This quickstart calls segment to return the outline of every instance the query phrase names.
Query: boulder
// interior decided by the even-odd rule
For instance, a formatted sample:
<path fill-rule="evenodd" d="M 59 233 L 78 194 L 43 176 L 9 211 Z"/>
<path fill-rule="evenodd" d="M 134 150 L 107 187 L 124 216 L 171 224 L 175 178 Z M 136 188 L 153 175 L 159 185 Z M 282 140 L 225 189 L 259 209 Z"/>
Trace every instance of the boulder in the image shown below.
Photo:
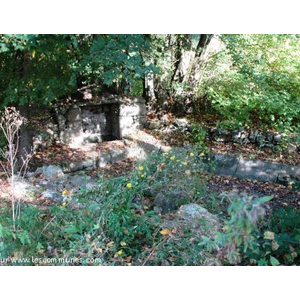
<path fill-rule="evenodd" d="M 236 172 L 234 176 L 239 178 L 246 179 L 262 181 L 269 182 L 275 182 L 277 181 L 278 173 L 279 168 L 280 170 L 281 164 L 273 162 L 269 162 L 260 160 L 249 160 L 241 158 L 239 161 L 238 167 Z"/>
<path fill-rule="evenodd" d="M 66 118 L 68 122 L 76 122 L 81 121 L 81 109 L 77 106 L 74 105 L 73 107 L 68 110 L 66 114 Z"/>
<path fill-rule="evenodd" d="M 213 155 L 211 155 L 211 160 L 215 165 L 215 170 L 217 174 L 222 175 L 226 175 L 233 176 L 235 173 L 238 167 L 238 164 L 239 162 L 237 157 L 233 155 L 215 154 Z"/>
<path fill-rule="evenodd" d="M 255 131 L 251 131 L 248 137 L 251 143 L 255 143 L 256 142 L 257 134 L 258 136 L 258 131 L 257 130 Z"/>
<path fill-rule="evenodd" d="M 44 190 L 46 191 L 42 192 L 41 196 L 46 199 L 53 200 L 51 201 L 59 202 L 63 201 L 63 197 L 62 194 L 56 191 L 50 190 Z"/>
<path fill-rule="evenodd" d="M 275 133 L 273 137 L 273 140 L 275 144 L 279 144 L 281 142 L 282 136 L 280 133 Z"/>
<path fill-rule="evenodd" d="M 287 153 L 290 154 L 294 154 L 298 152 L 298 147 L 296 145 L 292 144 L 288 145 L 287 149 Z"/>
<path fill-rule="evenodd" d="M 210 236 L 214 235 L 216 231 L 220 228 L 220 223 L 217 216 L 212 214 L 204 208 L 197 204 L 193 203 L 191 204 L 187 204 L 180 207 L 173 220 L 167 220 L 162 224 L 162 228 L 166 228 L 171 231 L 176 228 L 176 232 L 184 232 L 189 231 L 193 235 L 199 237 L 204 236 Z"/>
<path fill-rule="evenodd" d="M 110 152 L 111 158 L 111 162 L 114 163 L 118 161 L 123 160 L 127 158 L 127 153 L 126 149 L 121 149 L 115 148 L 117 149 L 111 149 Z"/>
<path fill-rule="evenodd" d="M 100 167 L 101 168 L 105 167 L 111 163 L 111 154 L 108 152 L 101 152 L 99 155 L 99 156 L 96 163 L 96 167 Z"/>
<path fill-rule="evenodd" d="M 176 127 L 181 128 L 186 128 L 189 124 L 189 123 L 186 119 L 182 118 L 183 119 L 175 119 L 175 121 L 173 123 Z"/>
<path fill-rule="evenodd" d="M 63 177 L 64 175 L 63 171 L 62 170 L 59 166 L 54 165 L 51 165 L 47 166 L 43 166 L 42 169 L 37 169 L 36 173 L 39 173 L 41 170 L 41 173 L 46 179 L 51 180 L 55 179 L 59 177 Z"/>
<path fill-rule="evenodd" d="M 151 120 L 149 121 L 148 122 L 148 128 L 151 130 L 156 130 L 161 128 L 162 127 L 162 123 L 161 125 L 160 121 L 156 120 Z"/>
<path fill-rule="evenodd" d="M 165 214 L 171 211 L 177 210 L 179 206 L 185 203 L 189 200 L 183 191 L 179 190 L 175 190 L 173 191 L 161 192 L 156 195 L 154 201 L 154 203 L 155 211 L 162 214 Z"/>
<path fill-rule="evenodd" d="M 93 159 L 89 159 L 84 161 L 79 161 L 70 163 L 69 170 L 70 168 L 70 172 L 74 172 L 89 168 L 93 168 L 96 164 L 96 163 Z"/>

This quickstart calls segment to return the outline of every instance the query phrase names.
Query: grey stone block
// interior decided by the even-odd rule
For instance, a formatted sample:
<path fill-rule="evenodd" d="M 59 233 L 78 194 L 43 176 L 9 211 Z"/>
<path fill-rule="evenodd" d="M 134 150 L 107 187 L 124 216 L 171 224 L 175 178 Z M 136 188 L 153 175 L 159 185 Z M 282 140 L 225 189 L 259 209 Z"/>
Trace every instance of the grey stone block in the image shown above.
<path fill-rule="evenodd" d="M 275 182 L 277 181 L 278 173 L 281 164 L 278 163 L 268 162 L 260 160 L 246 160 L 241 158 L 239 161 L 238 167 L 236 172 L 234 176 L 239 178 L 255 180 L 269 182 Z"/>
<path fill-rule="evenodd" d="M 66 116 L 67 121 L 70 122 L 81 121 L 81 109 L 79 107 L 75 106 L 72 107 L 67 111 Z"/>
<path fill-rule="evenodd" d="M 101 168 L 105 167 L 111 163 L 111 154 L 108 152 L 101 152 L 99 155 L 98 159 L 97 160 L 96 166 Z"/>
<path fill-rule="evenodd" d="M 123 160 L 127 158 L 127 153 L 126 149 L 112 149 L 108 152 L 110 152 L 111 158 L 111 162 L 113 163 L 118 161 Z"/>
<path fill-rule="evenodd" d="M 74 162 L 70 163 L 70 164 L 69 168 L 71 172 L 75 172 L 81 170 L 89 168 L 91 168 L 95 167 L 96 163 L 96 161 L 91 159 L 87 159 L 89 160 Z"/>
<path fill-rule="evenodd" d="M 278 182 L 281 183 L 288 183 L 292 181 L 300 181 L 300 166 L 296 166 L 284 164 L 281 164 L 281 167 L 278 171 Z"/>
<path fill-rule="evenodd" d="M 214 154 L 215 155 L 211 155 L 211 160 L 213 164 L 215 164 L 216 169 L 216 173 L 220 175 L 227 175 L 234 176 L 235 173 L 238 167 L 238 158 L 232 155 Z"/>

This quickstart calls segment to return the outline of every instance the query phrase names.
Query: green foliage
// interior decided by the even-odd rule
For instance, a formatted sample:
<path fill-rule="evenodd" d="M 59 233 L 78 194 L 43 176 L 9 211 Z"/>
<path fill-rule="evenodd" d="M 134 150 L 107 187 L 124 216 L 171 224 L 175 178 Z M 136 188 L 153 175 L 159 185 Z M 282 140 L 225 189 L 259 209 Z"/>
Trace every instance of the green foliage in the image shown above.
<path fill-rule="evenodd" d="M 147 249 L 151 249 L 163 239 L 159 232 L 162 219 L 154 212 L 150 202 L 145 202 L 151 189 L 168 190 L 175 190 L 179 188 L 187 194 L 187 202 L 195 201 L 203 196 L 206 177 L 201 169 L 202 163 L 196 152 L 188 148 L 186 152 L 180 154 L 172 150 L 166 155 L 156 151 L 141 165 L 137 165 L 134 171 L 125 176 L 117 178 L 107 178 L 102 175 L 97 188 L 90 190 L 82 190 L 77 194 L 70 197 L 67 203 L 60 206 L 55 205 L 44 211 L 30 205 L 25 205 L 22 209 L 22 214 L 16 225 L 17 231 L 13 230 L 12 222 L 9 209 L 4 208 L 0 215 L 0 258 L 16 257 L 25 259 L 32 256 L 41 259 L 49 258 L 58 259 L 47 264 L 90 264 L 88 259 L 98 259 L 94 264 L 126 264 L 125 258 L 132 257 L 132 262 L 139 265 L 148 255 Z M 81 258 L 81 263 L 58 262 L 63 258 Z M 15 261 L 7 264 L 36 264 L 31 261 L 25 262 Z"/>
<path fill-rule="evenodd" d="M 206 137 L 207 133 L 206 129 L 199 125 L 200 124 L 194 123 L 196 124 L 192 124 L 192 135 L 193 141 L 197 146 L 198 147 L 204 151 L 208 151 L 209 150 L 206 144 Z"/>
<path fill-rule="evenodd" d="M 150 43 L 145 35 L 32 35 L 0 35 L 0 93 L 1 107 L 13 103 L 23 105 L 27 103 L 40 103 L 49 105 L 55 101 L 69 95 L 84 85 L 96 84 L 98 86 L 114 86 L 119 87 L 120 92 L 130 91 L 132 85 L 143 78 L 145 72 L 151 70 L 156 72 L 157 70 L 149 61 Z"/>
<path fill-rule="evenodd" d="M 225 118 L 226 124 L 232 127 L 238 127 L 258 125 L 268 128 L 275 128 L 281 131 L 290 130 L 299 123 L 300 104 L 299 99 L 299 58 L 298 51 L 300 44 L 300 40 L 298 36 L 290 35 L 223 35 L 222 39 L 226 48 L 221 54 L 208 64 L 207 77 L 205 84 L 200 88 L 205 90 L 214 109 Z M 213 76 L 209 76 L 209 69 L 216 68 L 217 70 Z"/>
<path fill-rule="evenodd" d="M 300 218 L 298 212 L 291 208 L 281 209 L 283 208 L 275 210 L 273 214 L 260 229 L 260 234 L 258 239 L 259 247 L 256 251 L 250 253 L 248 258 L 250 261 L 258 263 L 258 265 L 276 265 L 280 264 L 287 265 L 298 265 L 299 263 L 300 252 L 299 248 L 300 242 Z"/>
<path fill-rule="evenodd" d="M 272 197 L 265 197 L 254 199 L 246 195 L 242 196 L 233 193 L 225 195 L 230 199 L 230 204 L 228 208 L 228 214 L 230 218 L 224 220 L 223 231 L 217 231 L 214 239 L 205 237 L 202 243 L 208 251 L 215 253 L 215 263 L 219 265 L 229 264 L 234 265 L 242 263 L 243 260 L 248 250 L 252 251 L 257 248 L 258 244 L 256 238 L 258 230 L 257 226 L 259 221 L 261 220 L 265 213 L 263 206 L 264 203 L 272 199 Z"/>

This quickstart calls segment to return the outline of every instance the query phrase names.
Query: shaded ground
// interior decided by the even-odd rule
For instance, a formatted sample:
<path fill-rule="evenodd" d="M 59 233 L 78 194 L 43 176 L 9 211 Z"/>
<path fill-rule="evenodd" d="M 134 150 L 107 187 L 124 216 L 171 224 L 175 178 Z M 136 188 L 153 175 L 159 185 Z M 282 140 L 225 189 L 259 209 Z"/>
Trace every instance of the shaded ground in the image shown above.
<path fill-rule="evenodd" d="M 255 159 L 259 159 L 274 162 L 280 162 L 289 164 L 294 165 L 300 165 L 300 153 L 289 154 L 283 151 L 274 151 L 268 148 L 260 148 L 254 144 L 250 144 L 244 145 L 230 142 L 226 143 L 222 142 L 208 141 L 207 139 L 206 144 L 211 152 L 215 153 L 224 154 L 241 154 L 244 158 Z M 151 133 L 151 131 L 147 129 L 147 133 L 152 134 L 157 138 L 164 141 L 168 146 L 182 146 L 186 143 L 192 142 L 192 138 L 190 134 L 179 132 L 173 132 L 169 133 L 157 132 Z"/>
<path fill-rule="evenodd" d="M 258 197 L 267 196 L 273 196 L 273 199 L 269 203 L 270 208 L 274 208 L 285 207 L 289 206 L 296 209 L 300 209 L 300 192 L 294 191 L 292 190 L 292 186 L 284 186 L 279 184 L 262 182 L 255 181 L 242 179 L 234 178 L 230 176 L 223 176 L 213 175 L 208 183 L 207 194 L 214 193 L 217 195 L 224 192 L 230 192 L 233 190 L 237 190 L 239 194 L 245 192 L 249 195 L 254 195 Z M 205 200 L 209 200 L 206 197 Z"/>
<path fill-rule="evenodd" d="M 97 144 L 90 144 L 76 148 L 74 148 L 64 144 L 56 144 L 41 151 L 36 152 L 34 155 L 34 166 L 51 165 L 59 165 L 60 163 L 68 161 L 69 162 L 83 161 L 87 159 L 91 153 L 96 152 L 106 152 L 110 149 L 115 148 L 122 149 L 127 148 L 122 140 L 117 140 L 113 141 L 104 142 Z"/>
<path fill-rule="evenodd" d="M 235 154 L 240 153 L 244 158 L 255 159 L 253 158 L 274 162 L 278 162 L 285 163 L 293 165 L 300 165 L 300 154 L 298 153 L 289 154 L 285 152 L 279 151 L 280 152 L 275 152 L 270 149 L 265 148 L 261 149 L 257 146 L 253 144 L 242 145 L 235 143 L 227 143 L 210 141 L 206 143 L 213 153 L 226 154 Z"/>

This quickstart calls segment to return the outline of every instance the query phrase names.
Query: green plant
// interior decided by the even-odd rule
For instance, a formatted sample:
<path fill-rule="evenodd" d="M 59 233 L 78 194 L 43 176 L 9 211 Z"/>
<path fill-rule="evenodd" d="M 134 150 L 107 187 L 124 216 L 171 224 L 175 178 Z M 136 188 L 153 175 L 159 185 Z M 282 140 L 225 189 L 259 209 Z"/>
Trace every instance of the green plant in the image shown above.
<path fill-rule="evenodd" d="M 274 211 L 260 228 L 258 238 L 257 240 L 259 245 L 255 251 L 248 253 L 248 261 L 260 265 L 277 265 L 281 264 L 286 265 L 298 265 L 300 254 L 299 248 L 300 242 L 300 218 L 298 212 L 291 208 L 282 208 Z"/>
<path fill-rule="evenodd" d="M 206 129 L 201 126 L 201 125 L 195 123 L 193 124 L 192 125 L 192 135 L 193 141 L 197 146 L 200 150 L 201 149 L 206 152 L 208 151 L 208 148 L 206 144 L 206 139 L 207 133 Z"/>
<path fill-rule="evenodd" d="M 223 230 L 217 231 L 214 238 L 204 237 L 201 245 L 206 247 L 207 251 L 215 253 L 215 263 L 219 265 L 229 264 L 232 265 L 236 265 L 242 263 L 245 255 L 249 250 L 253 251 L 257 248 L 258 244 L 256 237 L 258 230 L 257 225 L 264 215 L 265 211 L 262 205 L 273 198 L 269 196 L 255 199 L 246 195 L 239 195 L 233 192 L 225 195 L 230 201 L 231 203 L 228 208 L 229 219 L 225 219 L 224 222 Z"/>

